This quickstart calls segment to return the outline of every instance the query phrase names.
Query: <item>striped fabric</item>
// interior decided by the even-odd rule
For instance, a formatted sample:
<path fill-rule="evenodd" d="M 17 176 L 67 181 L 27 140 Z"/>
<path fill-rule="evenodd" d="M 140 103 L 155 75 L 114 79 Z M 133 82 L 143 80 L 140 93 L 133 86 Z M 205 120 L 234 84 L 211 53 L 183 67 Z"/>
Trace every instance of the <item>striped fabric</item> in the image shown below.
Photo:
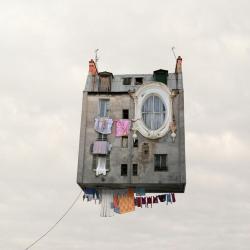
<path fill-rule="evenodd" d="M 93 147 L 93 154 L 99 154 L 106 155 L 108 152 L 109 145 L 107 141 L 95 141 Z"/>

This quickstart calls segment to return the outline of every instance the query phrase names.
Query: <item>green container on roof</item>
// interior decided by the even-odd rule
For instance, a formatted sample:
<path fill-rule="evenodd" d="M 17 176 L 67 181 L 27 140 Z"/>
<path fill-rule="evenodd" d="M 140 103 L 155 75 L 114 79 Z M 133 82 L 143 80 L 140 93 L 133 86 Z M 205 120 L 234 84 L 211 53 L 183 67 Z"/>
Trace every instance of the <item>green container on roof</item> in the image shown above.
<path fill-rule="evenodd" d="M 163 69 L 160 69 L 153 72 L 153 74 L 154 80 L 158 82 L 161 82 L 167 85 L 168 71 Z"/>

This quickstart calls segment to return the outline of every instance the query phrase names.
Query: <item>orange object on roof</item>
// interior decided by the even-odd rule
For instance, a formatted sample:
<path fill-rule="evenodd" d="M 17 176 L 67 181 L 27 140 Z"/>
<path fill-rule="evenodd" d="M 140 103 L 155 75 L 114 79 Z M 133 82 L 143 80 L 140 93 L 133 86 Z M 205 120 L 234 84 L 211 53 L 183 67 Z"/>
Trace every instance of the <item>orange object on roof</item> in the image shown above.
<path fill-rule="evenodd" d="M 93 59 L 92 58 L 89 62 L 89 74 L 93 76 L 97 75 L 98 71 L 95 63 Z"/>

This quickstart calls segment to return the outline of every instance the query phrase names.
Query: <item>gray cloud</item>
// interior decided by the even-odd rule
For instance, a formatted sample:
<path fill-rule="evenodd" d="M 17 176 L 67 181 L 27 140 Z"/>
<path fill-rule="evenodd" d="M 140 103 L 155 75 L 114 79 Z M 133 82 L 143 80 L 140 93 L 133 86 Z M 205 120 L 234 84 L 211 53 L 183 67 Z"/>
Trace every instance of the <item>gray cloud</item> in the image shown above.
<path fill-rule="evenodd" d="M 0 28 L 1 32 L 0 47 L 1 80 L 0 105 L 0 174 L 1 214 L 0 249 L 23 249 L 54 223 L 70 204 L 79 191 L 76 182 L 76 171 L 81 108 L 81 96 L 87 71 L 88 62 L 96 48 L 100 49 L 100 70 L 111 70 L 114 74 L 131 73 L 149 73 L 158 68 L 165 68 L 173 72 L 175 63 L 171 50 L 172 45 L 176 47 L 176 52 L 183 56 L 184 85 L 185 89 L 187 180 L 186 194 L 177 194 L 177 203 L 172 207 L 160 205 L 151 209 L 137 209 L 135 213 L 109 219 L 99 218 L 99 205 L 78 202 L 71 212 L 54 231 L 36 245 L 34 249 L 129 249 L 141 248 L 146 249 L 249 249 L 250 215 L 249 182 L 250 138 L 248 130 L 249 119 L 249 86 L 247 78 L 250 52 L 249 2 L 245 0 L 233 1 L 200 1 L 196 0 L 178 1 L 62 1 L 1 1 L 0 6 Z"/>

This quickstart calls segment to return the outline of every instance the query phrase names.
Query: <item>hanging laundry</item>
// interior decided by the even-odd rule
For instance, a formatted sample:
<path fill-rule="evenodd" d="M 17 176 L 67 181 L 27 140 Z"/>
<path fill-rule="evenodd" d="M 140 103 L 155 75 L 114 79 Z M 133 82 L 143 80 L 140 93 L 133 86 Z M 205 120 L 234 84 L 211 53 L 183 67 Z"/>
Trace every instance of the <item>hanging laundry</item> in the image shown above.
<path fill-rule="evenodd" d="M 171 194 L 172 198 L 172 201 L 175 202 L 176 202 L 175 193 L 173 193 Z"/>
<path fill-rule="evenodd" d="M 118 194 L 114 194 L 113 200 L 114 212 L 119 213 L 120 213 L 119 206 L 119 201 Z"/>
<path fill-rule="evenodd" d="M 160 201 L 161 202 L 165 202 L 166 200 L 166 194 L 162 194 L 164 195 L 159 195 L 158 197 Z"/>
<path fill-rule="evenodd" d="M 167 205 L 169 201 L 170 202 L 172 203 L 171 195 L 168 193 L 166 195 Z"/>
<path fill-rule="evenodd" d="M 142 200 L 141 199 L 143 198 L 139 197 L 136 197 L 136 201 L 137 207 L 142 207 Z"/>
<path fill-rule="evenodd" d="M 105 118 L 101 117 L 103 118 L 95 118 L 95 122 L 94 127 L 97 132 L 104 134 L 111 134 L 112 124 L 113 124 L 113 120 L 109 118 Z"/>
<path fill-rule="evenodd" d="M 134 197 L 134 193 L 133 189 L 129 188 L 128 191 L 129 192 L 125 195 L 123 195 L 119 196 L 119 210 L 120 214 L 121 214 L 133 211 L 135 210 Z"/>
<path fill-rule="evenodd" d="M 136 196 L 145 196 L 145 189 L 140 187 L 137 187 L 136 190 Z"/>
<path fill-rule="evenodd" d="M 150 204 L 152 209 L 152 197 L 147 197 L 147 208 Z"/>
<path fill-rule="evenodd" d="M 106 175 L 106 157 L 98 157 L 97 162 L 98 160 L 96 170 L 96 176 L 100 175 L 103 174 L 101 175 Z"/>
<path fill-rule="evenodd" d="M 159 197 L 155 196 L 153 198 L 153 203 L 158 203 L 158 198 Z"/>
<path fill-rule="evenodd" d="M 101 192 L 101 209 L 100 216 L 103 217 L 110 217 L 114 216 L 114 210 L 112 206 L 113 204 L 113 191 L 111 190 L 102 189 Z"/>
<path fill-rule="evenodd" d="M 96 189 L 92 188 L 84 188 L 84 192 L 83 201 L 86 197 L 87 201 L 92 201 L 94 199 L 97 192 Z"/>
<path fill-rule="evenodd" d="M 109 143 L 106 141 L 95 141 L 93 147 L 93 154 L 99 154 L 106 155 L 108 152 L 109 147 Z"/>
<path fill-rule="evenodd" d="M 116 121 L 115 120 L 116 130 L 116 135 L 117 137 L 126 136 L 129 134 L 130 127 L 131 125 L 131 121 L 126 119 L 121 119 Z"/>
<path fill-rule="evenodd" d="M 146 201 L 146 197 L 142 197 L 141 200 L 142 198 L 142 204 L 146 206 L 147 205 Z"/>

